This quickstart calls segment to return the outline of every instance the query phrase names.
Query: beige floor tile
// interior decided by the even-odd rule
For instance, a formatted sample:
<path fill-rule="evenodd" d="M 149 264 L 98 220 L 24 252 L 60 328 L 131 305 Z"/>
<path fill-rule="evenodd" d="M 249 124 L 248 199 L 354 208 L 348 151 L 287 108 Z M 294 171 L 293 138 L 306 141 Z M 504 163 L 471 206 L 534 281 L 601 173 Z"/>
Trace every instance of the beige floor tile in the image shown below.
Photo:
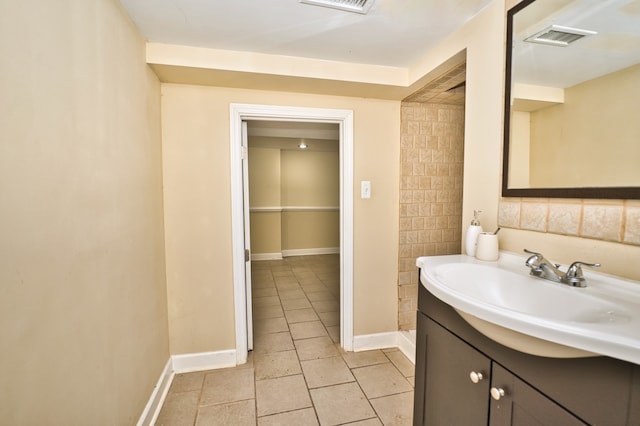
<path fill-rule="evenodd" d="M 272 280 L 268 281 L 260 281 L 253 279 L 252 280 L 252 284 L 251 282 L 252 290 L 266 289 L 271 288 L 276 289 L 275 284 Z"/>
<path fill-rule="evenodd" d="M 342 425 L 344 426 L 383 426 L 383 424 L 377 417 L 375 418 L 370 419 L 349 423 Z"/>
<path fill-rule="evenodd" d="M 379 417 L 385 426 L 411 426 L 413 417 L 413 392 L 402 393 L 369 400 Z"/>
<path fill-rule="evenodd" d="M 277 295 L 273 295 L 271 296 L 257 297 L 253 297 L 252 301 L 253 305 L 254 308 L 258 307 L 271 306 L 280 306 L 280 299 Z"/>
<path fill-rule="evenodd" d="M 283 308 L 279 305 L 274 306 L 253 306 L 253 316 L 254 320 L 256 319 L 275 318 L 284 316 Z"/>
<path fill-rule="evenodd" d="M 330 326 L 335 326 L 340 324 L 340 313 L 339 311 L 335 311 L 333 312 L 327 312 L 319 313 L 318 315 L 325 326 L 329 327 Z"/>
<path fill-rule="evenodd" d="M 252 286 L 252 290 L 265 289 L 266 289 L 270 288 L 275 289 L 275 282 L 272 280 L 259 281 L 259 280 L 252 279 L 251 286 Z"/>
<path fill-rule="evenodd" d="M 199 409 L 196 421 L 195 426 L 226 426 L 230 425 L 239 426 L 256 426 L 256 420 L 255 399 L 231 403 L 202 407 Z"/>
<path fill-rule="evenodd" d="M 303 375 L 296 375 L 258 381 L 256 383 L 256 388 L 257 410 L 258 416 L 262 416 L 305 408 L 313 406 L 312 405 Z"/>
<path fill-rule="evenodd" d="M 259 288 L 252 288 L 252 296 L 253 298 L 257 298 L 271 296 L 277 296 L 277 291 L 274 285 L 273 287 Z"/>
<path fill-rule="evenodd" d="M 161 411 L 155 424 L 158 426 L 192 426 L 195 420 L 198 407 L 198 402 L 201 391 L 189 391 L 191 392 L 169 393 L 166 397 Z"/>
<path fill-rule="evenodd" d="M 386 355 L 401 373 L 406 377 L 411 377 L 415 375 L 415 367 L 413 363 L 399 350 L 385 353 Z"/>
<path fill-rule="evenodd" d="M 195 391 L 200 391 L 203 385 L 205 374 L 209 371 L 199 371 L 199 372 L 176 374 L 173 379 L 169 392 L 174 393 L 178 392 Z"/>
<path fill-rule="evenodd" d="M 308 308 L 306 309 L 291 310 L 285 312 L 285 316 L 289 324 L 301 322 L 305 322 L 318 320 L 319 318 L 313 308 Z"/>
<path fill-rule="evenodd" d="M 279 293 L 283 292 L 292 291 L 294 290 L 301 291 L 301 286 L 297 282 L 294 277 L 293 280 L 289 282 L 280 282 L 276 281 L 276 289 L 277 287 Z"/>
<path fill-rule="evenodd" d="M 322 282 L 318 281 L 311 284 L 301 284 L 302 287 L 305 292 L 305 293 L 322 292 L 327 292 L 328 290 L 326 286 L 322 283 Z"/>
<path fill-rule="evenodd" d="M 255 376 L 257 380 L 261 380 L 266 379 L 286 376 L 300 374 L 302 373 L 301 367 L 295 350 L 289 350 L 291 351 L 275 352 L 271 353 L 255 354 L 254 360 Z"/>
<path fill-rule="evenodd" d="M 375 413 L 359 386 L 355 383 L 348 383 L 328 387 L 324 387 L 310 390 L 311 395 L 321 425 L 336 425 L 376 417 Z"/>
<path fill-rule="evenodd" d="M 345 360 L 347 364 L 350 368 L 355 368 L 378 364 L 386 363 L 390 362 L 382 350 L 370 350 L 369 351 L 355 352 L 343 352 L 342 355 Z"/>
<path fill-rule="evenodd" d="M 298 299 L 307 297 L 305 295 L 305 294 L 302 289 L 298 288 L 294 289 L 288 290 L 279 290 L 278 292 L 279 296 L 282 301 L 293 299 Z"/>
<path fill-rule="evenodd" d="M 295 299 L 282 299 L 282 306 L 285 311 L 293 310 L 297 309 L 312 308 L 311 303 L 305 298 L 299 298 Z"/>
<path fill-rule="evenodd" d="M 331 339 L 327 336 L 326 336 L 307 339 L 297 340 L 296 339 L 295 344 L 298 356 L 301 361 L 322 358 L 326 358 L 339 355 L 339 353 Z"/>
<path fill-rule="evenodd" d="M 352 371 L 363 390 L 369 399 L 399 393 L 412 391 L 413 389 L 411 385 L 393 365 L 389 363 L 375 365 L 353 369 Z"/>
<path fill-rule="evenodd" d="M 327 331 L 330 337 L 334 343 L 340 343 L 340 327 L 338 326 L 329 326 L 331 327 L 327 327 Z"/>
<path fill-rule="evenodd" d="M 336 301 L 315 301 L 317 302 L 312 302 L 313 307 L 317 313 L 330 312 L 339 312 L 340 308 L 339 303 Z"/>
<path fill-rule="evenodd" d="M 314 360 L 302 361 L 301 363 L 307 385 L 310 389 L 320 387 L 333 385 L 355 381 L 355 379 L 341 356 L 336 357 L 324 358 Z"/>
<path fill-rule="evenodd" d="M 407 377 L 407 381 L 411 384 L 411 386 L 415 388 L 415 376 L 411 377 Z"/>
<path fill-rule="evenodd" d="M 278 333 L 261 334 L 254 336 L 254 351 L 256 354 L 261 353 L 277 352 L 295 349 L 289 332 L 280 332 Z"/>
<path fill-rule="evenodd" d="M 255 398 L 254 385 L 254 368 L 248 368 L 240 369 L 230 368 L 211 372 L 205 376 L 204 385 L 200 402 L 201 406 L 233 402 Z"/>
<path fill-rule="evenodd" d="M 323 291 L 311 292 L 306 289 L 305 290 L 308 299 L 313 302 L 318 301 L 335 301 L 335 296 L 330 292 L 325 290 Z"/>
<path fill-rule="evenodd" d="M 304 322 L 291 324 L 290 327 L 291 335 L 294 340 L 310 338 L 317 337 L 326 336 L 328 335 L 327 331 L 321 321 L 312 321 L 310 322 Z"/>
<path fill-rule="evenodd" d="M 282 332 L 290 331 L 285 317 L 279 317 L 277 318 L 270 318 L 254 319 L 253 323 L 254 335 Z"/>
<path fill-rule="evenodd" d="M 258 418 L 258 426 L 313 426 L 319 426 L 314 408 L 307 408 L 305 409 L 282 413 Z"/>

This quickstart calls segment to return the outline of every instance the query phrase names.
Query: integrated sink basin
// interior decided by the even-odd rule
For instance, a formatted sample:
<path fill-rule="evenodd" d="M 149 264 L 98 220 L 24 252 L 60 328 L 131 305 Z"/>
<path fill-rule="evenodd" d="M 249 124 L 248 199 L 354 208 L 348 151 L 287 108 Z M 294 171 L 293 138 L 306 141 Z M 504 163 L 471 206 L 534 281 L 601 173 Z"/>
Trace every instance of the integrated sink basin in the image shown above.
<path fill-rule="evenodd" d="M 469 324 L 488 337 L 508 347 L 534 355 L 560 358 L 605 355 L 640 364 L 640 283 L 629 281 L 598 273 L 585 273 L 588 287 L 578 288 L 530 276 L 523 256 L 502 252 L 497 262 L 485 262 L 463 255 L 421 257 L 416 261 L 421 270 L 421 283 L 434 295 L 453 307 Z"/>

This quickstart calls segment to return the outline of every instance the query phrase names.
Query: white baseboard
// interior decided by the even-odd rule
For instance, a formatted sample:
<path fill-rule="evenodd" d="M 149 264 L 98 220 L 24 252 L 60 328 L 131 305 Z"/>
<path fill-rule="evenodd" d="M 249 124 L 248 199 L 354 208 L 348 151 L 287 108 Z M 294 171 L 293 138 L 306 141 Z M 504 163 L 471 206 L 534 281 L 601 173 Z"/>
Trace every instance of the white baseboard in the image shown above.
<path fill-rule="evenodd" d="M 415 339 L 412 339 L 410 333 L 401 331 L 394 331 L 396 332 L 391 332 L 354 336 L 353 348 L 355 352 L 368 350 L 383 349 L 397 347 L 411 362 L 415 364 Z"/>
<path fill-rule="evenodd" d="M 172 358 L 173 369 L 174 373 L 181 373 L 223 368 L 236 366 L 236 349 L 229 349 L 231 350 L 226 350 L 211 352 L 193 353 L 189 354 L 173 355 Z"/>
<path fill-rule="evenodd" d="M 282 257 L 282 253 L 278 252 L 279 253 L 252 253 L 250 258 L 254 261 L 275 260 L 282 260 L 283 256 Z"/>
<path fill-rule="evenodd" d="M 174 376 L 174 373 L 172 367 L 171 357 L 167 362 L 154 389 L 144 410 L 137 423 L 137 426 L 147 426 L 154 425 L 164 402 Z"/>
<path fill-rule="evenodd" d="M 167 362 L 149 399 L 137 423 L 137 426 L 146 426 L 154 425 L 156 421 L 172 382 L 175 374 L 189 372 L 223 368 L 236 366 L 236 349 L 219 351 L 176 355 L 171 356 Z"/>
<path fill-rule="evenodd" d="M 330 247 L 328 248 L 316 248 L 302 249 L 282 250 L 282 257 L 299 256 L 313 255 L 334 254 L 340 254 L 340 247 Z"/>
<path fill-rule="evenodd" d="M 398 343 L 397 345 L 400 351 L 415 365 L 416 353 L 416 334 L 414 330 L 409 331 L 398 331 Z"/>

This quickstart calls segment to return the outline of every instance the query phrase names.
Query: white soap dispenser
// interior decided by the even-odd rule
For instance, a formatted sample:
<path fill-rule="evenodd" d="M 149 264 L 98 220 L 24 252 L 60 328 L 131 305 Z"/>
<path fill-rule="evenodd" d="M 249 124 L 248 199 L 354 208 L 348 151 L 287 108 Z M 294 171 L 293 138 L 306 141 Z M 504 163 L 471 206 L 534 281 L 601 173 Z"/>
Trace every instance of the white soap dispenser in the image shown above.
<path fill-rule="evenodd" d="M 478 236 L 483 230 L 480 224 L 479 219 L 479 213 L 482 212 L 478 210 L 474 210 L 474 218 L 471 223 L 467 230 L 466 234 L 465 243 L 466 254 L 474 258 L 476 250 Z"/>

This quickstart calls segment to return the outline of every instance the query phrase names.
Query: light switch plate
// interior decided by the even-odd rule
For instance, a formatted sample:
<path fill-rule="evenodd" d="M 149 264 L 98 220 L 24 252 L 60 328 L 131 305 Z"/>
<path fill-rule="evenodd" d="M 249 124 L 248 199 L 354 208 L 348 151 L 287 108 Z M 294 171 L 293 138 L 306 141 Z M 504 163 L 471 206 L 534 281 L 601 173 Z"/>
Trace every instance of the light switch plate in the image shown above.
<path fill-rule="evenodd" d="M 370 199 L 371 197 L 371 182 L 369 181 L 361 181 L 361 198 L 364 199 Z"/>

